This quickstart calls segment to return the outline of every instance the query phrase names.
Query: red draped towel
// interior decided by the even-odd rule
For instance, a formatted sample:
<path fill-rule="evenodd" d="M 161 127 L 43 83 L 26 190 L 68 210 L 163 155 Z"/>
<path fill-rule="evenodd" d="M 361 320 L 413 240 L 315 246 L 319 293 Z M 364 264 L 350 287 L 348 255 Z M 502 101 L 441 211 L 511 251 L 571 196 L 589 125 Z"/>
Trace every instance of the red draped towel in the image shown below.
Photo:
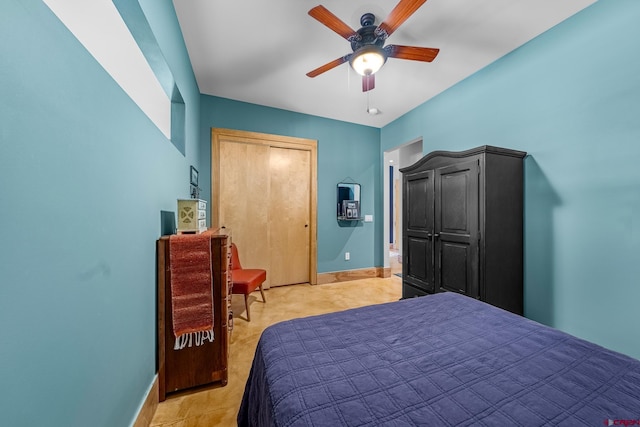
<path fill-rule="evenodd" d="M 207 233 L 194 235 L 171 235 L 169 243 L 173 330 L 176 340 L 174 349 L 178 350 L 188 346 L 194 345 L 198 346 L 213 341 L 213 304 L 211 258 L 211 238 Z"/>

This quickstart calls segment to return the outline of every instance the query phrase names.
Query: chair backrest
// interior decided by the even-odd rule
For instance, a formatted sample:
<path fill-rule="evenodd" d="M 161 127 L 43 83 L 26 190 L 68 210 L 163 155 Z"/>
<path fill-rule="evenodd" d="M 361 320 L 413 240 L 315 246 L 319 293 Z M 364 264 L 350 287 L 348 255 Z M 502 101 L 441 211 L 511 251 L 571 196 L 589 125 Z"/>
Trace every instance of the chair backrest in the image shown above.
<path fill-rule="evenodd" d="M 237 248 L 234 242 L 231 245 L 231 270 L 242 269 L 242 268 L 239 257 Z"/>

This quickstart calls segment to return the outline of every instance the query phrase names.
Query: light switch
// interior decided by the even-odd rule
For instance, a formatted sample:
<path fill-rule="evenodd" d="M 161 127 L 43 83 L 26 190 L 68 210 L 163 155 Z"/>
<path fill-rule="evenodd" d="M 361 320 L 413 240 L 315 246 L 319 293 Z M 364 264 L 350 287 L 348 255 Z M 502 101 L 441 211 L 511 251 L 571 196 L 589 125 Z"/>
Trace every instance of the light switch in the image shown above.
<path fill-rule="evenodd" d="M 364 221 L 367 222 L 373 222 L 373 215 L 365 215 L 365 217 Z"/>

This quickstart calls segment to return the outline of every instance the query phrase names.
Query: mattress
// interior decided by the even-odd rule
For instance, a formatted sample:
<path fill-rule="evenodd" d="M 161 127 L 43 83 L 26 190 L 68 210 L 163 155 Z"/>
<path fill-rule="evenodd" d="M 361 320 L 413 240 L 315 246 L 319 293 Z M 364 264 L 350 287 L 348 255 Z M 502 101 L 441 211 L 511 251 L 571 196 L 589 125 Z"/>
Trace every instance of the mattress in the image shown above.
<path fill-rule="evenodd" d="M 497 426 L 545 426 L 608 425 L 640 420 L 640 361 L 628 357 L 465 296 L 452 293 L 434 295 L 283 322 L 267 328 L 260 338 L 238 416 L 238 426 L 463 426 L 474 425 Z"/>

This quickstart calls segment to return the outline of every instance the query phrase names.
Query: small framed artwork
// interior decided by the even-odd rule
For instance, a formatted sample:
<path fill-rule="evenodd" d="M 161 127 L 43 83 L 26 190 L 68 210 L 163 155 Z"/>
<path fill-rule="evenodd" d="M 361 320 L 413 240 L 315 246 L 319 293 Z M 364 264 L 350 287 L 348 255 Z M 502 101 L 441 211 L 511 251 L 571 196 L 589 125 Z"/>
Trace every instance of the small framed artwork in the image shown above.
<path fill-rule="evenodd" d="M 192 183 L 190 186 L 190 195 L 192 199 L 198 199 L 199 197 L 199 187 L 195 186 Z"/>
<path fill-rule="evenodd" d="M 198 172 L 192 165 L 190 168 L 190 184 L 196 187 L 198 187 Z"/>

